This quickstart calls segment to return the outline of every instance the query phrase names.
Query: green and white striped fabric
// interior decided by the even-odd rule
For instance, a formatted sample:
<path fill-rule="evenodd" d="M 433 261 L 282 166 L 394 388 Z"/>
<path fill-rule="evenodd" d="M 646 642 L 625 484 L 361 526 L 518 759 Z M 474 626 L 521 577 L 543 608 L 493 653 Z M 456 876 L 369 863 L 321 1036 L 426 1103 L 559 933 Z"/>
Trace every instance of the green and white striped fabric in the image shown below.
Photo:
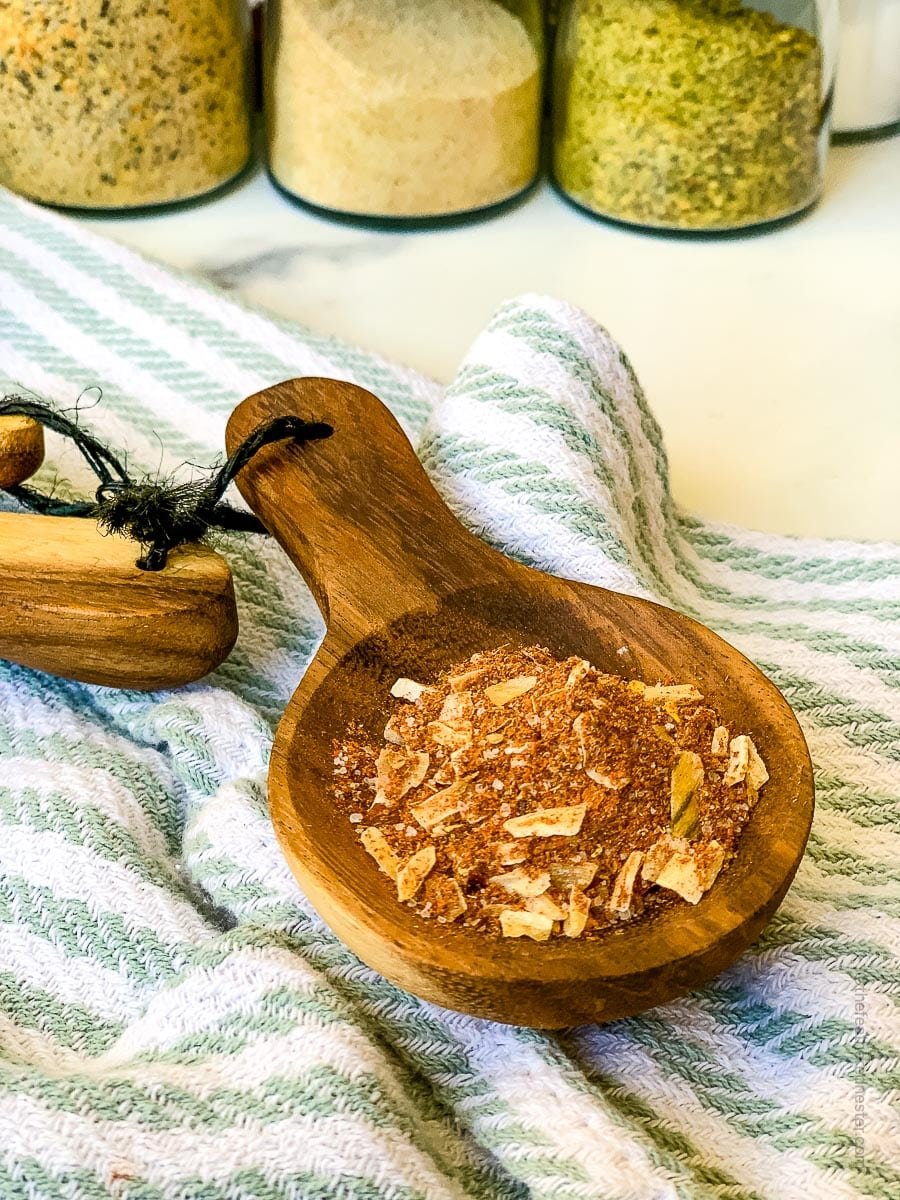
<path fill-rule="evenodd" d="M 284 867 L 266 816 L 265 771 L 273 726 L 323 631 L 310 597 L 277 548 L 256 537 L 226 540 L 240 593 L 241 638 L 229 662 L 200 685 L 150 696 L 67 683 L 4 663 L 0 674 L 0 1197 L 243 1200 L 253 1198 L 624 1200 L 897 1197 L 900 1193 L 898 1014 L 900 967 L 900 547 L 786 539 L 709 524 L 680 511 L 670 496 L 661 436 L 623 352 L 581 312 L 539 296 L 507 303 L 477 341 L 449 390 L 336 341 L 260 315 L 12 198 L 0 196 L 0 372 L 64 406 L 98 383 L 104 399 L 84 420 L 143 467 L 203 461 L 220 451 L 226 414 L 245 393 L 298 373 L 334 374 L 364 384 L 386 400 L 414 439 L 436 484 L 471 528 L 515 555 L 550 570 L 655 597 L 709 622 L 769 672 L 798 711 L 816 761 L 819 807 L 808 854 L 786 903 L 754 950 L 702 992 L 632 1020 L 549 1035 L 466 1019 L 417 1001 L 372 974 L 324 929 Z M 88 487 L 80 465 L 53 443 L 41 479 Z"/>

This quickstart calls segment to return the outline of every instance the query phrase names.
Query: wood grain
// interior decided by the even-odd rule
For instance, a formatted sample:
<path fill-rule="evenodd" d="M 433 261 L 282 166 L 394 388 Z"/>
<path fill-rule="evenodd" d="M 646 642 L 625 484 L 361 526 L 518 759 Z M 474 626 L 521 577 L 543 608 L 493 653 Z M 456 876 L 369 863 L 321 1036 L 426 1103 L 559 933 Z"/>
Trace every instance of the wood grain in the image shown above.
<path fill-rule="evenodd" d="M 276 737 L 269 777 L 271 817 L 287 860 L 307 895 L 331 928 L 368 964 L 408 991 L 449 1008 L 500 1021 L 546 1027 L 617 1019 L 663 1003 L 711 980 L 754 941 L 781 901 L 803 855 L 815 797 L 808 751 L 795 717 L 781 694 L 745 657 L 709 630 L 681 614 L 648 602 L 533 571 L 500 555 L 463 529 L 438 496 L 393 417 L 372 395 L 357 387 L 325 379 L 288 381 L 248 399 L 233 414 L 226 433 L 229 451 L 263 421 L 286 413 L 332 423 L 332 438 L 303 446 L 283 444 L 263 450 L 238 478 L 240 490 L 304 575 L 328 623 L 327 636 L 286 709 Z M 351 719 L 380 734 L 389 711 L 388 690 L 399 674 L 426 681 L 449 664 L 501 644 L 543 644 L 560 657 L 577 654 L 610 672 L 646 681 L 695 682 L 733 728 L 751 733 L 772 773 L 731 863 L 697 906 L 675 906 L 649 921 L 588 943 L 561 939 L 542 944 L 494 940 L 462 927 L 437 926 L 397 903 L 392 886 L 358 844 L 353 829 L 330 801 L 332 743 Z"/>
<path fill-rule="evenodd" d="M 0 416 L 0 490 L 13 487 L 25 481 L 38 470 L 44 458 L 44 437 L 42 425 L 28 418 L 19 416 Z"/>
<path fill-rule="evenodd" d="M 101 534 L 93 520 L 0 513 L 0 658 L 84 682 L 147 690 L 177 686 L 198 679 L 213 669 L 229 654 L 237 634 L 237 614 L 230 566 L 221 556 L 205 546 L 187 546 L 171 551 L 166 569 L 155 573 L 138 569 L 139 546 L 123 537 Z"/>

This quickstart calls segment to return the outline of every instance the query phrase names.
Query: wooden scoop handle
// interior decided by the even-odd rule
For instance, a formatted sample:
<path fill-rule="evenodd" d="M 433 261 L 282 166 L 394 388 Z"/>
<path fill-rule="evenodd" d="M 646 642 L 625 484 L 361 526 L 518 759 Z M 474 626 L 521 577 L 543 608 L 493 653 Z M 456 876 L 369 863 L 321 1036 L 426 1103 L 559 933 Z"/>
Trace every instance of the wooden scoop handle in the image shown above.
<path fill-rule="evenodd" d="M 93 520 L 0 512 L 0 658 L 87 683 L 146 690 L 179 686 L 202 677 L 224 661 L 237 636 L 237 611 L 229 563 L 205 546 L 184 546 L 172 552 L 164 571 L 142 571 L 135 565 L 141 548 L 124 538 L 104 535 Z M 0 416 L 0 489 L 12 488 L 28 479 L 40 466 L 44 453 L 43 427 L 37 422 L 20 415 Z"/>
<path fill-rule="evenodd" d="M 302 445 L 283 442 L 262 449 L 236 479 L 249 504 L 301 571 L 328 623 L 338 616 L 343 630 L 362 634 L 411 609 L 428 606 L 459 587 L 509 576 L 509 563 L 461 527 L 431 484 L 402 429 L 387 408 L 369 392 L 350 383 L 318 378 L 304 378 L 279 384 L 246 399 L 232 414 L 225 433 L 229 453 L 260 424 L 287 414 L 332 425 L 331 437 Z"/>
<path fill-rule="evenodd" d="M 154 573 L 136 568 L 139 546 L 123 537 L 102 534 L 93 520 L 0 512 L 0 658 L 83 682 L 147 690 L 180 686 L 201 677 L 224 661 L 237 636 L 237 613 L 229 563 L 206 546 L 184 546 L 172 551 L 165 569 Z"/>
<path fill-rule="evenodd" d="M 37 422 L 23 416 L 1 416 L 0 421 L 0 489 L 14 487 L 26 480 L 37 471 L 43 461 L 44 451 L 43 427 Z"/>

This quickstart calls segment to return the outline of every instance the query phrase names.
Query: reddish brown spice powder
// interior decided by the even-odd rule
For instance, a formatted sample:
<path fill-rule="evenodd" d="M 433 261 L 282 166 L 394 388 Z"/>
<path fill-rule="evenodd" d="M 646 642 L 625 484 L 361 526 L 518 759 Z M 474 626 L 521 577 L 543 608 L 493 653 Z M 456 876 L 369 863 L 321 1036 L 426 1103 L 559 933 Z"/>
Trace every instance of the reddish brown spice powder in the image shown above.
<path fill-rule="evenodd" d="M 649 685 L 601 673 L 583 659 L 558 660 L 541 647 L 487 651 L 444 673 L 431 686 L 401 678 L 391 690 L 395 703 L 380 743 L 356 726 L 334 748 L 334 799 L 358 831 L 361 843 L 397 886 L 398 901 L 413 907 L 421 917 L 464 924 L 488 934 L 547 940 L 551 936 L 592 937 L 676 903 L 697 903 L 735 852 L 741 832 L 768 773 L 750 737 L 731 732 L 692 684 Z"/>

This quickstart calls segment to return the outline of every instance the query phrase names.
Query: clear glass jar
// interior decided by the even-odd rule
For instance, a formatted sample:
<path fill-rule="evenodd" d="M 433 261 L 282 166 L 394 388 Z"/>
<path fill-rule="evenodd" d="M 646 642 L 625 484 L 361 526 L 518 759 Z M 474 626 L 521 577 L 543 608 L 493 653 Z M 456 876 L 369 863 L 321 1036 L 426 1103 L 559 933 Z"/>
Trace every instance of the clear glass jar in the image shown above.
<path fill-rule="evenodd" d="M 269 0 L 266 16 L 265 87 L 269 170 L 276 184 L 294 198 L 330 215 L 390 224 L 427 222 L 489 211 L 521 194 L 535 179 L 538 169 L 543 67 L 543 17 L 540 0 Z"/>
<path fill-rule="evenodd" d="M 251 145 L 247 0 L 8 0 L 0 6 L 0 184 L 33 199 L 53 205 L 97 210 L 132 209 L 183 201 L 213 191 L 236 176 L 248 162 Z"/>
<path fill-rule="evenodd" d="M 833 127 L 840 140 L 862 140 L 900 132 L 900 0 L 840 0 L 841 36 L 836 85 Z"/>
<path fill-rule="evenodd" d="M 813 204 L 822 190 L 837 37 L 837 0 L 564 0 L 555 51 L 553 172 L 556 186 L 578 204 L 602 216 L 646 227 L 699 232 L 741 229 L 790 217 Z"/>

